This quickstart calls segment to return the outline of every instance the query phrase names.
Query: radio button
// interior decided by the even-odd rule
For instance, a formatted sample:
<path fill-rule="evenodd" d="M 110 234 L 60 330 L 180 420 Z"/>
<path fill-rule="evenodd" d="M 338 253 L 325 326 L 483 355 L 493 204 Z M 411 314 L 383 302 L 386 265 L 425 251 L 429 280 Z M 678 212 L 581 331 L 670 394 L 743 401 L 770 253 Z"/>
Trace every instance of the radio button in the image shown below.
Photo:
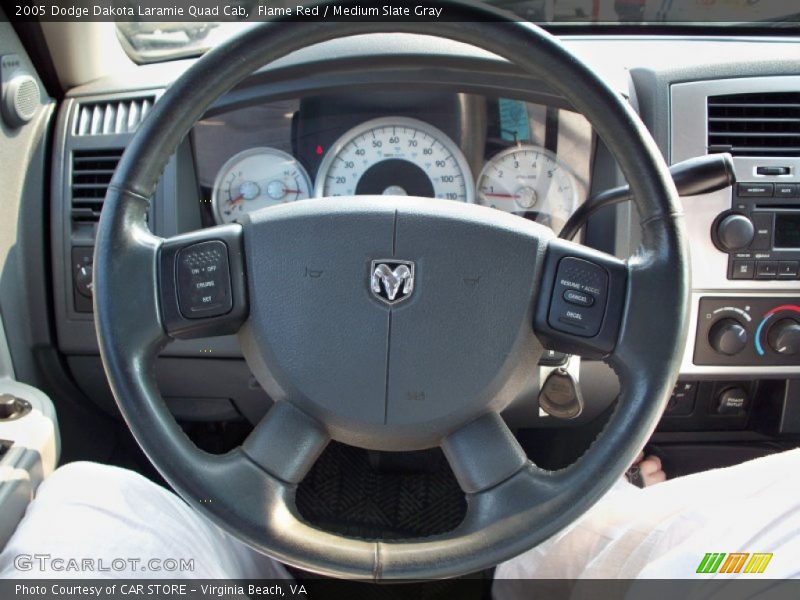
<path fill-rule="evenodd" d="M 780 261 L 778 267 L 778 277 L 790 279 L 791 278 L 796 278 L 798 274 L 798 261 Z"/>
<path fill-rule="evenodd" d="M 777 277 L 778 269 L 778 265 L 777 261 L 758 261 L 756 269 L 756 279 L 773 279 Z"/>
<path fill-rule="evenodd" d="M 741 197 L 772 197 L 774 192 L 774 185 L 771 183 L 737 183 L 737 195 Z"/>
<path fill-rule="evenodd" d="M 755 228 L 753 223 L 747 216 L 739 214 L 730 214 L 718 223 L 716 233 L 718 244 L 723 249 L 729 252 L 744 249 L 751 245 L 754 239 L 755 233 Z"/>
<path fill-rule="evenodd" d="M 755 272 L 755 262 L 750 260 L 734 260 L 732 270 L 732 279 L 753 279 Z"/>
<path fill-rule="evenodd" d="M 772 250 L 772 244 L 773 213 L 767 212 L 753 212 L 751 216 L 755 231 L 753 241 L 750 247 L 754 250 Z"/>
<path fill-rule="evenodd" d="M 788 198 L 794 198 L 798 197 L 799 186 L 796 184 L 775 184 L 775 197 Z"/>
<path fill-rule="evenodd" d="M 756 174 L 764 176 L 775 176 L 790 175 L 790 167 L 786 166 L 760 166 L 756 168 Z"/>

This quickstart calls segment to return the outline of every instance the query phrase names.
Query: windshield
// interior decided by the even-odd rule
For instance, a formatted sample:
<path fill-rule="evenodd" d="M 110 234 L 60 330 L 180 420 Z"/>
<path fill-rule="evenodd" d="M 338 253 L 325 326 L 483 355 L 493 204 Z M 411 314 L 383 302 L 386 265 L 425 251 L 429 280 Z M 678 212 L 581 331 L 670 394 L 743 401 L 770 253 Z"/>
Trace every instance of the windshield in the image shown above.
<path fill-rule="evenodd" d="M 152 62 L 200 54 L 254 23 L 277 17 L 288 17 L 294 20 L 399 19 L 448 19 L 447 8 L 433 10 L 435 3 L 423 5 L 381 6 L 366 4 L 349 13 L 347 7 L 339 6 L 339 13 L 322 15 L 312 11 L 318 0 L 275 0 L 268 2 L 253 0 L 240 0 L 217 5 L 212 1 L 186 8 L 173 6 L 169 8 L 142 3 L 130 3 L 130 9 L 117 24 L 118 35 L 127 52 L 138 62 Z M 781 0 L 486 0 L 486 4 L 512 12 L 520 19 L 533 22 L 555 30 L 562 28 L 584 30 L 645 28 L 652 33 L 672 28 L 701 27 L 708 31 L 725 31 L 757 28 L 761 32 L 791 33 L 800 25 L 800 13 L 794 3 Z M 404 14 L 386 13 L 388 9 L 408 11 Z M 169 22 L 163 18 L 178 17 L 185 20 Z M 206 21 L 209 16 L 222 20 Z M 313 12 L 303 13 L 302 6 Z"/>

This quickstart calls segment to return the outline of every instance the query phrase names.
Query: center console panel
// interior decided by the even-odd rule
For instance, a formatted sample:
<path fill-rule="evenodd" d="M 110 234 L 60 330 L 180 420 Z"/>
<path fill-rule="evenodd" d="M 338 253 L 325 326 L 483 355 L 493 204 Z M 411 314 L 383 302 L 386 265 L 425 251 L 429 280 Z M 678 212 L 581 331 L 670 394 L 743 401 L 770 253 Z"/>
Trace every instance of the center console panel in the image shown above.
<path fill-rule="evenodd" d="M 707 153 L 731 152 L 738 184 L 720 192 L 683 199 L 692 260 L 692 311 L 689 339 L 680 371 L 684 377 L 760 379 L 800 378 L 800 123 L 789 114 L 800 101 L 800 76 L 776 76 L 772 77 L 747 77 L 678 83 L 670 86 L 671 106 L 670 155 L 671 163 Z"/>

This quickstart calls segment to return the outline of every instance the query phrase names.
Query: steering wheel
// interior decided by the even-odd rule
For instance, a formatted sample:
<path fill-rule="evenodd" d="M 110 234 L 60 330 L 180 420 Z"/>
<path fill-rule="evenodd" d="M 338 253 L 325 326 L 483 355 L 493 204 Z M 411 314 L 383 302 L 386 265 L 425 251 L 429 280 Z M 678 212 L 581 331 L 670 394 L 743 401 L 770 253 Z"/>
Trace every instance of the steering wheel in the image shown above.
<path fill-rule="evenodd" d="M 451 4 L 451 22 L 263 23 L 204 55 L 166 90 L 126 150 L 106 196 L 95 247 L 95 319 L 104 366 L 119 408 L 143 451 L 182 498 L 239 539 L 283 562 L 326 575 L 370 579 L 412 579 L 454 576 L 480 570 L 522 553 L 568 525 L 600 498 L 626 469 L 658 422 L 676 377 L 687 330 L 688 256 L 676 192 L 656 145 L 627 103 L 554 38 L 531 24 L 502 20 L 480 8 Z M 149 233 L 145 216 L 161 171 L 185 135 L 216 99 L 261 66 L 310 45 L 357 34 L 402 32 L 446 38 L 479 47 L 513 62 L 528 75 L 551 86 L 583 113 L 615 156 L 631 186 L 640 218 L 642 245 L 628 261 L 559 239 L 542 225 L 481 206 L 437 200 L 388 196 L 306 200 L 255 212 L 236 223 L 163 239 Z M 296 487 L 331 439 L 368 449 L 397 451 L 441 446 L 468 501 L 465 519 L 454 531 L 432 537 L 395 541 L 349 538 L 315 528 L 301 519 L 293 501 Z M 178 427 L 157 390 L 152 364 L 170 339 L 214 336 L 237 333 L 249 367 L 275 403 L 241 446 L 221 456 L 199 450 Z M 617 406 L 601 435 L 576 463 L 553 473 L 531 463 L 500 416 L 535 371 L 543 347 L 605 359 L 622 382 Z"/>

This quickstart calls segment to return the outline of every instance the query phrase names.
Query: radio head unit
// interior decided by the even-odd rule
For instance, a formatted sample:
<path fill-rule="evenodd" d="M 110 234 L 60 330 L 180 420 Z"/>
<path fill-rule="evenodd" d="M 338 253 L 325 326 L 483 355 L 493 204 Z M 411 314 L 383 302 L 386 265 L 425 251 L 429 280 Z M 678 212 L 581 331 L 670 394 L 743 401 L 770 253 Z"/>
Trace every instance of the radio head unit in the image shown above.
<path fill-rule="evenodd" d="M 798 279 L 798 269 L 800 265 L 800 185 L 793 183 L 782 184 L 774 183 L 738 183 L 735 188 L 731 209 L 719 215 L 712 226 L 712 238 L 717 248 L 728 254 L 728 279 L 735 280 L 749 279 L 772 280 L 778 279 L 787 280 Z"/>

